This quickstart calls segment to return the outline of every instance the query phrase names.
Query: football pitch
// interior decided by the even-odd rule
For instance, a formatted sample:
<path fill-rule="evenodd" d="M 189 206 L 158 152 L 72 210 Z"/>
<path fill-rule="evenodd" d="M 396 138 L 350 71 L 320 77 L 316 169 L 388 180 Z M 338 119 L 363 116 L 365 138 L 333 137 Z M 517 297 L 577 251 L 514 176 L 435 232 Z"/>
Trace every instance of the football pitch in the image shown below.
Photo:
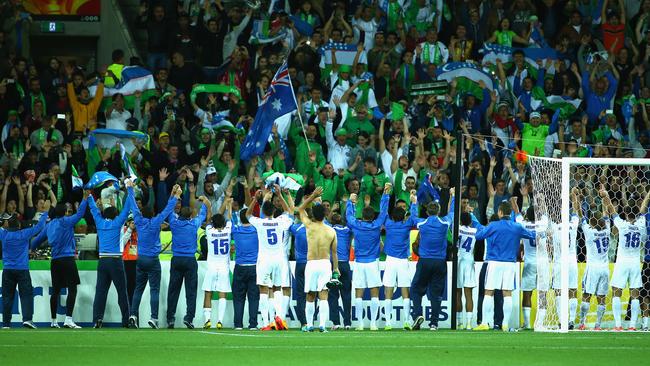
<path fill-rule="evenodd" d="M 450 330 L 407 332 L 399 330 L 371 332 L 339 331 L 322 334 L 317 332 L 305 334 L 295 330 L 280 332 L 193 330 L 105 329 L 98 330 L 91 329 L 71 330 L 0 330 L 0 365 L 184 365 L 221 364 L 292 365 L 296 364 L 335 365 L 361 364 L 398 366 L 428 363 L 474 365 L 509 365 L 520 364 L 549 365 L 581 363 L 591 365 L 644 364 L 650 355 L 650 333 L 634 332 L 615 333 L 609 332 L 572 332 L 568 334 L 539 333 L 528 331 L 519 333 L 455 331 Z"/>

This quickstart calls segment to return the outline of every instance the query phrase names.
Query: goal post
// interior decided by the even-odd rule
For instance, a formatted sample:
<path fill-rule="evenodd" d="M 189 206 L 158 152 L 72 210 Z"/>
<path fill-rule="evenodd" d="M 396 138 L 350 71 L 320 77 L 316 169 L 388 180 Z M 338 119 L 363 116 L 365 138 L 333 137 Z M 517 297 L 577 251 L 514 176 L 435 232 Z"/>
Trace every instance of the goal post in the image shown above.
<path fill-rule="evenodd" d="M 604 204 L 598 196 L 599 187 L 603 187 L 617 204 L 617 213 L 624 217 L 641 217 L 646 212 L 638 212 L 642 199 L 646 194 L 646 185 L 650 183 L 650 159 L 596 158 L 574 158 L 570 157 L 559 159 L 529 156 L 533 189 L 533 202 L 536 224 L 543 223 L 541 228 L 537 227 L 537 287 L 538 303 L 537 318 L 535 325 L 535 331 L 568 332 L 570 322 L 575 322 L 576 305 L 582 297 L 584 290 L 579 284 L 574 291 L 573 319 L 570 319 L 570 276 L 573 276 L 574 287 L 576 279 L 581 282 L 582 278 L 577 278 L 578 271 L 574 269 L 570 275 L 571 266 L 577 267 L 578 257 L 584 258 L 586 253 L 584 242 L 578 245 L 578 222 L 574 215 L 572 222 L 572 211 L 580 210 L 580 216 L 592 217 Z M 620 247 L 624 243 L 618 243 L 617 235 L 610 233 L 608 244 L 604 249 L 609 259 L 608 269 L 614 258 L 614 246 Z M 572 207 L 571 192 L 577 186 L 584 196 L 579 201 L 580 207 Z M 607 300 L 612 294 L 611 273 L 608 273 L 607 284 Z M 611 316 L 616 320 L 613 303 L 607 302 L 605 306 L 612 305 L 612 312 L 607 314 L 607 324 L 612 323 Z M 604 310 L 597 304 L 599 321 L 603 320 Z M 573 242 L 574 248 L 570 245 L 574 234 Z M 641 258 L 639 257 L 639 269 L 641 266 Z M 611 224 L 612 231 L 617 232 Z M 619 309 L 619 324 L 621 314 Z"/>

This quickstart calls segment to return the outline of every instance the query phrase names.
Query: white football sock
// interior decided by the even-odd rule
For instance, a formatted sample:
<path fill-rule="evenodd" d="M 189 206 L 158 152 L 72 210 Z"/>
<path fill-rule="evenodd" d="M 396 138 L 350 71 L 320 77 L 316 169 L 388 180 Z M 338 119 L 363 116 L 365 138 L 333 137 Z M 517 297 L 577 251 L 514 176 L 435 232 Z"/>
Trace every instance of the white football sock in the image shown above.
<path fill-rule="evenodd" d="M 364 322 L 363 321 L 363 299 L 359 297 L 358 297 L 356 298 L 355 299 L 355 313 L 359 326 L 363 326 Z"/>
<path fill-rule="evenodd" d="M 523 323 L 524 328 L 530 328 L 530 321 L 531 307 L 523 307 L 523 317 L 524 325 Z"/>
<path fill-rule="evenodd" d="M 379 299 L 378 297 L 372 297 L 371 300 L 371 326 L 376 324 L 376 320 L 378 315 L 380 306 Z"/>
<path fill-rule="evenodd" d="M 306 303 L 305 312 L 307 324 L 308 327 L 313 327 L 313 321 L 315 310 L 315 302 L 311 302 L 307 301 Z"/>
<path fill-rule="evenodd" d="M 289 311 L 289 307 L 291 298 L 290 296 L 283 295 L 282 298 L 282 314 L 284 315 L 280 316 L 284 319 L 287 315 Z"/>
<path fill-rule="evenodd" d="M 630 322 L 629 327 L 632 328 L 636 328 L 637 321 L 640 310 L 640 303 L 639 299 L 634 299 L 632 300 L 631 301 L 631 309 Z"/>
<path fill-rule="evenodd" d="M 52 318 L 52 322 L 51 323 L 52 325 L 57 324 L 58 324 L 57 319 L 56 318 Z"/>
<path fill-rule="evenodd" d="M 410 320 L 411 314 L 411 303 L 410 298 L 405 298 L 403 299 L 404 313 L 404 320 L 405 322 Z"/>
<path fill-rule="evenodd" d="M 284 319 L 285 315 L 283 314 L 282 313 L 284 297 L 282 291 L 275 291 L 274 294 L 274 304 L 275 315 L 279 316 L 280 318 Z"/>
<path fill-rule="evenodd" d="M 621 321 L 621 298 L 619 297 L 613 297 L 612 300 L 612 310 L 615 322 L 615 326 L 617 327 L 621 327 L 622 326 Z M 600 325 L 600 320 L 598 322 Z"/>
<path fill-rule="evenodd" d="M 512 310 L 512 297 L 510 296 L 504 296 L 503 308 L 503 312 L 504 316 L 502 327 L 504 329 L 509 329 L 509 324 L 511 316 Z"/>
<path fill-rule="evenodd" d="M 482 309 L 482 324 L 485 324 L 489 326 L 494 326 L 494 296 L 485 295 L 484 297 Z"/>
<path fill-rule="evenodd" d="M 266 327 L 269 323 L 269 318 L 268 320 L 269 313 L 268 294 L 264 293 L 260 294 L 259 307 L 259 312 L 261 313 L 262 321 L 262 327 Z"/>
<path fill-rule="evenodd" d="M 604 315 L 606 309 L 605 305 L 598 305 L 597 312 L 597 325 L 599 325 L 600 326 L 602 322 L 602 319 Z"/>
<path fill-rule="evenodd" d="M 211 320 L 211 308 L 204 308 L 203 311 L 204 319 L 204 323 L 210 320 Z"/>
<path fill-rule="evenodd" d="M 643 328 L 648 328 L 648 326 L 650 318 L 644 316 L 642 319 L 642 324 Z"/>
<path fill-rule="evenodd" d="M 466 328 L 470 328 L 472 327 L 473 317 L 473 313 L 471 312 L 466 312 Z"/>
<path fill-rule="evenodd" d="M 464 324 L 463 319 L 463 313 L 462 311 L 460 312 L 456 312 L 456 322 L 457 326 Z"/>
<path fill-rule="evenodd" d="M 536 319 L 536 324 L 538 324 L 541 326 L 543 326 L 547 310 L 544 308 L 545 309 L 539 308 L 538 311 Z"/>
<path fill-rule="evenodd" d="M 576 313 L 578 304 L 578 299 L 576 298 L 570 298 L 569 301 L 569 322 L 574 322 L 576 317 Z"/>
<path fill-rule="evenodd" d="M 580 314 L 580 324 L 584 325 L 586 321 L 586 318 L 590 308 L 590 302 L 581 301 Z"/>
<path fill-rule="evenodd" d="M 223 322 L 223 319 L 226 311 L 227 303 L 227 299 L 225 298 L 219 298 L 218 303 L 218 320 L 219 322 Z"/>
<path fill-rule="evenodd" d="M 74 319 L 70 316 L 66 316 L 65 319 L 64 324 L 69 324 L 74 323 L 73 320 Z M 56 320 L 57 319 L 53 320 L 56 321 Z"/>
<path fill-rule="evenodd" d="M 391 299 L 385 299 L 384 302 L 385 322 L 386 326 L 392 326 L 392 314 L 393 308 Z"/>
<path fill-rule="evenodd" d="M 327 300 L 319 300 L 319 326 L 324 329 L 327 325 L 329 318 L 329 304 Z"/>

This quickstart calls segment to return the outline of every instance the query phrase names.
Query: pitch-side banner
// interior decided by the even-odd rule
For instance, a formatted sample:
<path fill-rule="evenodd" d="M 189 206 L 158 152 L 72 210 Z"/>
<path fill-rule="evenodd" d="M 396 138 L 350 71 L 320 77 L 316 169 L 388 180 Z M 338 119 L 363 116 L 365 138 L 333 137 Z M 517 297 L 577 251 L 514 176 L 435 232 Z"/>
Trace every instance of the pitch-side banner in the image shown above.
<path fill-rule="evenodd" d="M 34 270 L 30 271 L 34 290 L 34 314 L 33 321 L 40 326 L 49 326 L 51 319 L 49 303 L 52 290 L 51 277 L 49 269 Z M 78 288 L 78 292 L 74 315 L 74 320 L 81 326 L 92 326 L 92 306 L 95 293 L 96 275 L 96 270 L 84 270 L 85 265 L 80 267 L 80 273 L 81 283 Z M 117 294 L 115 288 L 111 286 L 103 319 L 105 326 L 121 326 L 121 316 L 117 301 Z M 442 300 L 441 311 L 439 315 L 439 328 L 451 328 L 451 263 L 448 261 L 448 282 Z M 168 291 L 170 262 L 162 261 L 161 266 L 162 270 L 159 314 L 159 326 L 164 327 L 165 316 L 167 308 L 167 295 Z M 203 323 L 202 307 L 204 294 L 200 289 L 206 269 L 206 262 L 199 262 L 196 316 L 194 320 L 194 325 L 199 328 Z M 149 286 L 146 287 L 140 307 L 140 324 L 146 327 L 146 321 L 150 318 L 149 295 Z M 393 312 L 394 326 L 400 326 L 404 320 L 402 301 L 401 297 L 393 300 Z M 180 295 L 176 315 L 176 327 L 183 327 L 182 321 L 186 310 L 185 293 L 183 288 Z M 290 327 L 295 328 L 300 327 L 296 314 L 296 302 L 293 298 L 286 319 Z M 17 326 L 22 322 L 22 318 L 18 296 L 16 296 L 13 306 L 12 325 Z M 230 295 L 224 323 L 227 328 L 233 326 L 233 305 Z M 364 306 L 363 315 L 366 328 L 369 324 L 370 304 L 368 290 L 364 296 Z M 513 301 L 514 307 L 512 320 L 516 322 L 519 312 L 519 295 L 516 290 L 513 294 Z M 426 319 L 425 327 L 431 316 L 431 307 L 426 295 L 423 299 L 423 313 Z M 63 321 L 65 314 L 65 306 L 58 306 L 59 321 Z M 478 288 L 474 288 L 473 294 L 475 315 L 477 310 Z M 379 317 L 378 326 L 383 328 L 385 319 L 382 306 Z M 409 262 L 410 275 L 413 276 L 417 262 Z M 248 326 L 248 312 L 247 307 L 244 312 L 244 326 Z M 295 263 L 291 261 L 292 281 L 295 273 Z M 478 277 L 482 263 L 476 263 L 476 273 Z M 353 326 L 356 320 L 353 300 L 352 316 Z M 216 324 L 216 311 L 212 311 L 213 316 L 212 323 Z M 65 305 L 65 293 L 61 298 L 61 304 Z M 380 262 L 380 268 L 383 274 L 384 262 Z M 379 297 L 383 301 L 383 288 Z M 355 262 L 350 262 L 353 271 Z M 235 264 L 231 263 L 231 273 Z M 261 319 L 258 314 L 258 325 Z M 354 299 L 354 289 L 351 297 Z M 401 293 L 396 291 L 397 296 Z"/>

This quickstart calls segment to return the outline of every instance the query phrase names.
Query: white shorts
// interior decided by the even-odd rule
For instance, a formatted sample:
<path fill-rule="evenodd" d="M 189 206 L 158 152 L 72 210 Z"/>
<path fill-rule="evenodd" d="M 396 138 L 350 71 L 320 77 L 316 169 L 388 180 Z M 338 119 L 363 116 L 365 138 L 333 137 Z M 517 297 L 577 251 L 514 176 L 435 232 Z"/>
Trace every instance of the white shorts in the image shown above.
<path fill-rule="evenodd" d="M 285 259 L 281 257 L 269 257 L 265 258 L 259 258 L 256 267 L 256 281 L 257 285 L 269 287 L 280 287 L 282 284 L 282 267 L 285 261 Z"/>
<path fill-rule="evenodd" d="M 382 283 L 380 273 L 378 259 L 376 261 L 368 263 L 363 263 L 355 262 L 353 270 L 352 279 L 353 287 L 359 289 L 381 287 Z"/>
<path fill-rule="evenodd" d="M 641 270 L 641 263 L 621 262 L 617 262 L 614 267 L 614 269 L 611 281 L 611 286 L 621 289 L 624 289 L 629 282 L 629 288 L 633 289 L 642 287 Z"/>
<path fill-rule="evenodd" d="M 389 287 L 393 288 L 397 287 L 402 288 L 410 288 L 411 279 L 409 275 L 409 270 L 408 259 L 403 259 L 387 256 L 385 262 L 385 268 L 382 281 L 384 287 Z"/>
<path fill-rule="evenodd" d="M 569 281 L 568 289 L 577 289 L 578 285 L 578 278 L 577 280 L 578 272 L 578 268 L 577 261 L 571 261 L 569 264 Z M 553 289 L 561 289 L 561 268 L 559 263 L 554 263 L 553 272 Z"/>
<path fill-rule="evenodd" d="M 504 290 L 511 291 L 516 288 L 515 283 L 517 272 L 517 263 L 513 262 L 506 262 L 488 261 L 487 271 L 485 283 L 485 290 Z"/>
<path fill-rule="evenodd" d="M 304 292 L 319 292 L 327 289 L 326 284 L 331 280 L 332 274 L 331 264 L 329 260 L 325 259 L 307 261 L 305 268 L 305 280 Z"/>
<path fill-rule="evenodd" d="M 609 287 L 609 270 L 608 265 L 591 265 L 587 264 L 582 283 L 582 291 L 587 294 L 604 296 L 607 295 Z"/>
<path fill-rule="evenodd" d="M 532 291 L 537 289 L 537 263 L 524 262 L 523 271 L 522 270 L 521 289 L 523 291 Z"/>
<path fill-rule="evenodd" d="M 284 258 L 286 259 L 280 264 L 280 279 L 281 283 L 280 286 L 284 288 L 290 288 L 291 286 L 291 273 L 288 259 Z"/>
<path fill-rule="evenodd" d="M 475 262 L 472 260 L 460 260 L 458 264 L 457 288 L 472 288 L 476 287 L 476 283 Z"/>
<path fill-rule="evenodd" d="M 203 282 L 202 287 L 202 291 L 219 292 L 232 292 L 231 288 L 229 268 L 224 266 L 212 266 L 208 265 Z"/>

